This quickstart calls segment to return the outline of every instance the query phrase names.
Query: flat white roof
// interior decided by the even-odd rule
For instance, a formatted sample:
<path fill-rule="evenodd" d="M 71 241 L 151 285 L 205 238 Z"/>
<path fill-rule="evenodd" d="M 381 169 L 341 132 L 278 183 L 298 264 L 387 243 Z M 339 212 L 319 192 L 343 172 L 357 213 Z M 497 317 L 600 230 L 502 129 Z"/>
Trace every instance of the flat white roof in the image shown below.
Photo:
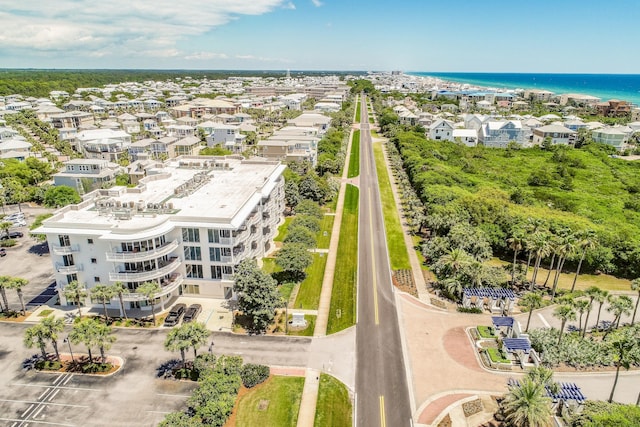
<path fill-rule="evenodd" d="M 77 209 L 63 208 L 45 222 L 39 233 L 60 232 L 60 228 L 75 229 L 85 235 L 89 229 L 101 229 L 99 235 L 110 229 L 113 234 L 129 233 L 144 234 L 144 230 L 152 230 L 158 227 L 171 227 L 183 223 L 192 226 L 211 226 L 215 223 L 238 227 L 263 196 L 267 196 L 286 167 L 275 161 L 243 161 L 233 158 L 218 158 L 217 162 L 229 165 L 229 169 L 210 169 L 183 167 L 179 163 L 202 162 L 213 158 L 176 158 L 166 163 L 164 167 L 149 169 L 147 177 L 143 181 L 147 187 L 141 192 L 115 187 L 110 190 L 112 194 L 121 193 L 117 195 L 100 197 L 113 202 L 119 202 L 124 206 L 128 206 L 130 202 L 144 204 L 145 210 L 149 203 L 156 204 L 173 204 L 173 213 L 146 213 L 142 215 L 132 215 L 130 219 L 118 219 L 116 215 L 101 215 L 93 203 L 86 203 L 84 207 Z M 176 194 L 175 190 L 191 181 L 198 173 L 210 179 L 192 193 Z M 95 193 L 108 194 L 109 190 Z"/>

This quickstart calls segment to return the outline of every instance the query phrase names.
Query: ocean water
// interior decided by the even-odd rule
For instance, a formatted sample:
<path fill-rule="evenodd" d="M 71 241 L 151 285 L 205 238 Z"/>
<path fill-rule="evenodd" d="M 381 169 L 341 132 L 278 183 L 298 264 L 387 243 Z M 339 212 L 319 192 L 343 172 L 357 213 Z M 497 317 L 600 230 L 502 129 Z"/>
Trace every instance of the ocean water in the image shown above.
<path fill-rule="evenodd" d="M 431 76 L 445 80 L 482 86 L 509 89 L 542 89 L 551 91 L 557 94 L 568 93 L 577 93 L 595 96 L 603 100 L 616 99 L 626 100 L 640 106 L 640 75 L 634 74 L 554 74 L 532 73 L 451 73 L 429 72 L 413 72 L 408 74 L 419 76 Z"/>

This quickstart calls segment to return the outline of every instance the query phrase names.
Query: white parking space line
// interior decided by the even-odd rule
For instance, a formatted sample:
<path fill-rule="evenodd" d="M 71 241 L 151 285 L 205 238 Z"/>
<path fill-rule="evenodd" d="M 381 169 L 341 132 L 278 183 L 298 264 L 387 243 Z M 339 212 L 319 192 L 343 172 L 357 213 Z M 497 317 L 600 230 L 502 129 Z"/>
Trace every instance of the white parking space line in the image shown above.
<path fill-rule="evenodd" d="M 48 396 L 47 401 L 51 402 L 60 391 L 60 389 L 56 389 L 52 394 Z"/>
<path fill-rule="evenodd" d="M 57 406 L 72 407 L 83 408 L 87 408 L 90 406 L 86 405 L 82 405 L 72 404 L 60 403 L 46 402 L 43 404 Z M 13 402 L 17 403 L 34 404 L 41 404 L 44 402 L 34 401 L 23 400 L 5 399 L 0 399 L 0 402 Z M 25 421 L 23 420 L 18 420 L 21 421 Z"/>
<path fill-rule="evenodd" d="M 35 404 L 32 404 L 22 413 L 21 418 L 24 418 L 26 415 L 28 413 L 33 409 L 34 405 Z"/>
<path fill-rule="evenodd" d="M 72 424 L 68 424 L 53 422 L 30 420 L 29 423 L 43 424 L 48 425 L 58 426 L 69 427 L 76 427 L 76 426 Z M 0 416 L 0 421 L 14 421 L 14 424 L 12 424 L 12 427 L 16 426 L 18 422 L 23 422 L 24 420 L 15 419 L 9 418 L 1 418 Z"/>
<path fill-rule="evenodd" d="M 71 387 L 67 387 L 48 385 L 31 384 L 21 383 L 11 383 L 10 386 L 14 386 L 35 387 L 53 388 L 62 389 L 74 390 L 87 391 L 104 391 L 104 389 L 92 388 Z"/>
<path fill-rule="evenodd" d="M 537 313 L 538 316 L 545 326 L 547 328 L 551 328 L 550 324 L 549 324 L 541 313 Z"/>

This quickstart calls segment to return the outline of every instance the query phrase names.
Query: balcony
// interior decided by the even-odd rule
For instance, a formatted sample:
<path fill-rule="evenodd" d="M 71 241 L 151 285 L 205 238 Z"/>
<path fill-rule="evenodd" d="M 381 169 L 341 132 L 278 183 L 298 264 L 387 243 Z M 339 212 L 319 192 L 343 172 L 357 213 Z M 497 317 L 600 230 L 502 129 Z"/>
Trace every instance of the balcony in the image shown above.
<path fill-rule="evenodd" d="M 52 247 L 54 255 L 67 255 L 81 251 L 80 250 L 79 245 L 71 245 L 65 246 L 57 245 L 53 244 Z"/>
<path fill-rule="evenodd" d="M 184 280 L 182 275 L 174 272 L 169 280 L 165 283 L 161 284 L 161 290 L 156 296 L 156 298 L 162 297 L 171 293 L 180 287 Z M 133 292 L 128 294 L 123 295 L 123 301 L 143 301 L 147 299 L 143 294 Z"/>
<path fill-rule="evenodd" d="M 233 281 L 234 279 L 234 275 L 232 274 L 222 274 L 222 280 L 229 281 Z"/>
<path fill-rule="evenodd" d="M 245 249 L 245 245 L 243 244 L 241 244 L 233 248 L 233 254 L 234 256 L 238 256 L 243 253 Z"/>
<path fill-rule="evenodd" d="M 77 273 L 84 270 L 81 264 L 71 265 L 66 265 L 58 263 L 56 263 L 56 271 L 59 273 L 66 274 L 70 274 Z"/>
<path fill-rule="evenodd" d="M 177 257 L 172 259 L 168 262 L 156 269 L 147 271 L 122 271 L 109 273 L 109 280 L 112 281 L 138 282 L 152 280 L 174 272 L 183 262 Z"/>
<path fill-rule="evenodd" d="M 231 263 L 232 261 L 232 257 L 230 256 L 221 256 L 220 258 L 220 262 L 225 263 Z"/>
<path fill-rule="evenodd" d="M 154 259 L 169 254 L 177 248 L 179 243 L 176 239 L 153 250 L 143 251 L 123 251 L 107 252 L 106 257 L 107 261 L 116 262 L 121 262 L 144 261 Z"/>

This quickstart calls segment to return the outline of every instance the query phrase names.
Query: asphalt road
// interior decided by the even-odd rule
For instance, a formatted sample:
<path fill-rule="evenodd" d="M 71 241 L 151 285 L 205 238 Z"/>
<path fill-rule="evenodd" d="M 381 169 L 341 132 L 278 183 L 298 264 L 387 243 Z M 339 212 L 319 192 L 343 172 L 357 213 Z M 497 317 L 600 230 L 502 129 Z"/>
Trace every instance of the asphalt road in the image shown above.
<path fill-rule="evenodd" d="M 390 268 L 374 157 L 365 98 L 361 102 L 360 165 L 359 187 L 360 191 L 359 220 L 358 311 L 356 334 L 356 420 L 357 426 L 370 427 L 374 426 L 389 427 L 411 426 L 411 414 L 407 382 Z"/>

